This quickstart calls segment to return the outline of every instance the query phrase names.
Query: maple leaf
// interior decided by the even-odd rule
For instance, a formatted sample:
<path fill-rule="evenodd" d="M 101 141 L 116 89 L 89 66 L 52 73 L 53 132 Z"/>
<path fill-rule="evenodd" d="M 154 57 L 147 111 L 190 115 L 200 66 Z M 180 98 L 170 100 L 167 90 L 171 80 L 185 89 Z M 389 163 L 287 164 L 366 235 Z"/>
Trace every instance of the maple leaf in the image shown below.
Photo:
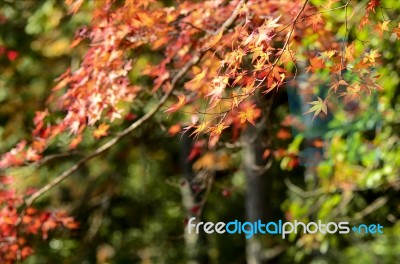
<path fill-rule="evenodd" d="M 232 107 L 233 108 L 238 106 L 239 104 L 239 99 L 238 101 L 239 94 L 236 92 L 232 92 L 231 97 L 233 98 Z"/>
<path fill-rule="evenodd" d="M 39 131 L 43 126 L 45 117 L 49 115 L 49 113 L 47 109 L 44 111 L 37 111 L 35 112 L 35 116 L 33 120 L 35 127 L 36 125 L 35 130 Z"/>
<path fill-rule="evenodd" d="M 245 107 L 244 110 L 239 112 L 238 117 L 239 118 L 241 123 L 245 123 L 247 121 L 253 125 L 255 125 L 255 124 L 254 120 L 258 118 L 260 114 L 260 110 L 258 108 L 257 109 L 255 104 L 253 104 L 253 105 Z"/>
<path fill-rule="evenodd" d="M 317 68 L 318 69 L 321 69 L 325 67 L 325 65 L 324 60 L 318 57 L 313 57 L 315 58 L 310 58 L 310 66 L 306 68 L 307 71 L 305 72 L 309 72 L 311 69 L 311 72 L 315 72 Z"/>
<path fill-rule="evenodd" d="M 223 76 L 218 76 L 218 77 L 213 79 L 210 87 L 211 91 L 205 95 L 208 97 L 209 95 L 211 98 L 210 102 L 210 106 L 213 107 L 218 103 L 221 98 L 229 79 L 227 77 Z"/>
<path fill-rule="evenodd" d="M 331 84 L 330 89 L 332 89 L 336 92 L 340 85 L 347 86 L 348 86 L 348 83 L 344 80 L 334 80 Z"/>
<path fill-rule="evenodd" d="M 327 59 L 329 59 L 333 57 L 337 51 L 335 50 L 328 50 L 330 51 L 325 51 L 321 53 L 321 57 Z"/>
<path fill-rule="evenodd" d="M 271 85 L 267 86 L 267 90 L 265 91 L 262 92 L 266 94 L 270 92 L 278 86 L 278 83 L 277 82 L 273 82 Z"/>
<path fill-rule="evenodd" d="M 389 31 L 388 25 L 390 22 L 390 20 L 387 20 L 377 24 L 374 29 L 376 33 L 377 32 L 379 34 L 380 38 L 382 38 L 384 30 L 385 31 Z"/>
<path fill-rule="evenodd" d="M 280 56 L 280 62 L 283 64 L 288 63 L 286 62 L 293 61 L 293 63 L 296 59 L 295 56 L 295 52 L 291 50 L 290 49 L 290 44 L 289 47 L 286 49 L 282 50 L 282 49 L 275 54 L 278 56 Z"/>
<path fill-rule="evenodd" d="M 193 160 L 197 157 L 201 155 L 204 143 L 204 141 L 203 140 L 199 140 L 195 142 L 193 147 L 192 147 L 188 157 L 187 158 L 188 161 L 192 161 Z"/>
<path fill-rule="evenodd" d="M 270 156 L 271 152 L 271 150 L 270 149 L 266 149 L 263 154 L 262 157 L 264 160 Z"/>
<path fill-rule="evenodd" d="M 198 125 L 192 127 L 196 128 L 195 129 L 190 136 L 195 135 L 197 137 L 208 127 L 209 122 L 207 121 L 204 122 Z"/>
<path fill-rule="evenodd" d="M 229 127 L 230 126 L 227 126 L 223 123 L 221 123 L 217 125 L 212 127 L 207 131 L 210 132 L 209 142 L 208 146 L 210 147 L 208 148 L 213 148 L 219 140 L 221 134 L 223 130 Z"/>
<path fill-rule="evenodd" d="M 213 46 L 218 42 L 219 42 L 222 36 L 223 31 L 221 29 L 218 34 L 214 35 L 209 39 L 205 45 L 204 44 L 203 51 L 210 49 Z"/>
<path fill-rule="evenodd" d="M 314 112 L 313 119 L 314 120 L 317 115 L 322 111 L 326 116 L 327 112 L 327 109 L 326 102 L 324 101 L 319 97 L 318 96 L 318 101 L 314 101 L 309 103 L 311 105 L 313 105 L 310 109 L 303 114 L 303 115 Z"/>
<path fill-rule="evenodd" d="M 285 75 L 283 74 L 287 71 L 286 70 L 277 66 L 276 66 L 272 68 L 272 75 L 278 82 L 282 80 L 283 79 Z"/>
<path fill-rule="evenodd" d="M 369 11 L 373 11 L 371 12 L 375 13 L 375 8 L 379 6 L 380 5 L 380 1 L 378 0 L 370 0 L 367 5 L 366 10 Z"/>
<path fill-rule="evenodd" d="M 51 89 L 54 91 L 56 91 L 61 89 L 67 85 L 71 80 L 70 74 L 71 72 L 70 68 L 69 68 L 59 77 L 55 80 L 59 83 Z"/>
<path fill-rule="evenodd" d="M 277 23 L 281 17 L 282 15 L 282 14 L 277 17 L 278 18 L 273 19 L 271 18 L 266 21 L 266 26 L 269 28 L 273 28 L 281 26 L 283 24 L 277 24 Z"/>
<path fill-rule="evenodd" d="M 41 159 L 41 158 L 40 154 L 39 156 L 36 150 L 31 147 L 29 147 L 26 153 L 26 159 L 29 161 L 37 161 Z"/>
<path fill-rule="evenodd" d="M 170 106 L 167 110 L 163 111 L 167 113 L 170 114 L 177 111 L 178 110 L 185 105 L 186 101 L 186 99 L 185 95 L 180 95 L 176 96 L 178 97 L 178 102 L 175 104 L 171 106 Z"/>
<path fill-rule="evenodd" d="M 355 45 L 353 42 L 351 45 L 350 43 L 350 45 L 346 47 L 345 52 L 345 58 L 349 61 L 354 61 Z"/>
<path fill-rule="evenodd" d="M 66 4 L 70 7 L 70 9 L 69 13 L 71 13 L 75 14 L 77 12 L 84 1 L 85 0 L 66 0 Z"/>
<path fill-rule="evenodd" d="M 367 13 L 366 16 L 363 17 L 360 23 L 359 28 L 362 29 L 370 22 L 368 18 Z"/>
<path fill-rule="evenodd" d="M 315 139 L 314 141 L 313 139 L 312 145 L 317 148 L 322 148 L 324 145 L 324 141 L 320 139 Z"/>
<path fill-rule="evenodd" d="M 255 81 L 255 79 L 251 77 L 246 77 L 244 83 L 247 85 L 242 87 L 241 86 L 242 93 L 243 95 L 247 95 L 252 93 L 254 87 Z"/>
<path fill-rule="evenodd" d="M 367 63 L 368 62 L 373 64 L 375 63 L 375 59 L 381 56 L 377 50 L 375 49 L 376 50 L 372 50 L 368 53 L 367 53 L 363 59 L 363 63 Z"/>
<path fill-rule="evenodd" d="M 225 129 L 229 127 L 224 124 L 225 123 L 221 123 L 217 125 L 212 127 L 208 130 L 211 134 L 211 136 L 219 136 L 222 132 Z"/>
<path fill-rule="evenodd" d="M 204 79 L 206 75 L 207 71 L 207 69 L 204 69 L 204 70 L 197 74 L 195 76 L 189 83 L 197 83 Z"/>
<path fill-rule="evenodd" d="M 43 152 L 46 147 L 46 141 L 42 139 L 38 139 L 40 138 L 37 139 L 32 142 L 32 148 L 38 151 L 39 152 Z"/>
<path fill-rule="evenodd" d="M 260 71 L 264 69 L 265 68 L 265 64 L 266 60 L 265 58 L 261 58 L 256 60 L 256 64 L 255 65 L 253 64 L 255 71 Z"/>
<path fill-rule="evenodd" d="M 322 15 L 321 14 L 317 14 L 312 16 L 308 19 L 308 21 L 306 25 L 311 25 L 313 26 L 313 30 L 316 31 L 317 31 L 319 23 L 320 25 L 324 24 L 324 22 L 322 18 Z"/>
<path fill-rule="evenodd" d="M 109 127 L 109 126 L 110 125 L 103 123 L 94 131 L 93 132 L 93 136 L 97 139 L 99 138 L 107 135 L 107 131 Z"/>
<path fill-rule="evenodd" d="M 281 128 L 278 132 L 276 136 L 278 136 L 276 137 L 282 140 L 285 140 L 291 138 L 291 134 L 288 130 Z"/>
<path fill-rule="evenodd" d="M 229 167 L 230 160 L 230 156 L 229 155 L 225 153 L 221 153 L 207 152 L 202 156 L 193 164 L 193 168 L 195 171 L 204 170 L 208 170 L 217 171 L 224 170 Z"/>
<path fill-rule="evenodd" d="M 400 38 L 400 23 L 399 23 L 397 28 L 394 28 L 393 30 L 393 34 L 394 32 L 399 40 Z"/>
<path fill-rule="evenodd" d="M 155 79 L 154 83 L 155 85 L 153 89 L 152 88 L 152 92 L 154 92 L 160 88 L 160 87 L 170 76 L 169 72 L 164 72 L 164 73 Z"/>
<path fill-rule="evenodd" d="M 326 4 L 324 5 L 324 9 L 331 9 L 331 6 L 336 3 L 340 1 L 341 0 L 328 0 Z"/>
<path fill-rule="evenodd" d="M 82 138 L 83 138 L 81 134 L 79 134 L 79 135 L 72 139 L 68 147 L 69 150 L 75 149 L 79 144 L 82 140 Z"/>
<path fill-rule="evenodd" d="M 174 124 L 176 125 L 172 125 L 168 130 L 168 134 L 171 136 L 174 136 L 180 132 L 181 130 L 181 126 L 178 124 Z"/>
<path fill-rule="evenodd" d="M 357 101 L 360 96 L 361 87 L 360 86 L 358 83 L 354 83 L 356 84 L 353 84 L 348 87 L 346 92 L 343 92 L 339 94 L 339 97 L 343 97 L 345 103 L 348 103 L 352 101 Z"/>
<path fill-rule="evenodd" d="M 243 75 L 238 75 L 235 79 L 232 84 L 232 86 L 234 86 L 243 79 Z"/>

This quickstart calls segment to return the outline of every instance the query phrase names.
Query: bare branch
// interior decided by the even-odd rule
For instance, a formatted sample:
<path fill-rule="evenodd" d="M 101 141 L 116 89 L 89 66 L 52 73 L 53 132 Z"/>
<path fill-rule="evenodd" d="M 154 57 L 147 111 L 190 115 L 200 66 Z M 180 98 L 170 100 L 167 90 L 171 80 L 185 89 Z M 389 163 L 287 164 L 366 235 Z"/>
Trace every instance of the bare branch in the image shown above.
<path fill-rule="evenodd" d="M 355 214 L 352 220 L 359 220 L 370 214 L 384 206 L 388 201 L 390 199 L 386 196 L 382 196 L 377 199 L 363 210 Z"/>

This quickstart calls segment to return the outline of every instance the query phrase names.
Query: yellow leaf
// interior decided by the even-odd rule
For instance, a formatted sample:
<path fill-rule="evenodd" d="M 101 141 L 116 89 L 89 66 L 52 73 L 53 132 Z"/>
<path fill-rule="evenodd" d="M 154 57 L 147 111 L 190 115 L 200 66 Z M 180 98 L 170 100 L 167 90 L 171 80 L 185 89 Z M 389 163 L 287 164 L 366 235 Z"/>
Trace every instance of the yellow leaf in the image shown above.
<path fill-rule="evenodd" d="M 210 122 L 204 122 L 199 125 L 195 126 L 194 127 L 196 128 L 190 136 L 194 135 L 197 136 L 206 129 L 209 123 Z"/>
<path fill-rule="evenodd" d="M 197 83 L 204 79 L 206 75 L 207 71 L 207 69 L 204 69 L 204 70 L 197 74 L 190 82 L 191 83 Z"/>
<path fill-rule="evenodd" d="M 390 22 L 390 20 L 385 20 L 387 21 L 384 21 L 380 23 L 378 23 L 375 27 L 375 31 L 378 32 L 379 35 L 382 39 L 383 32 L 385 31 L 389 31 L 388 25 Z"/>
<path fill-rule="evenodd" d="M 223 30 L 219 30 L 221 31 L 216 35 L 212 36 L 207 42 L 203 48 L 203 50 L 207 50 L 211 48 L 213 46 L 220 40 L 222 36 Z"/>

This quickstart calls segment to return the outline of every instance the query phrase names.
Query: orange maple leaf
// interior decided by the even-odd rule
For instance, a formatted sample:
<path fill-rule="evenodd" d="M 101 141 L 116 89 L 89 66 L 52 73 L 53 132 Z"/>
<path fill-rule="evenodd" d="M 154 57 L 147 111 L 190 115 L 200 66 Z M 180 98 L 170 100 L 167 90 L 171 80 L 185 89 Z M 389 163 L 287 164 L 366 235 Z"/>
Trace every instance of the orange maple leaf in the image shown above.
<path fill-rule="evenodd" d="M 239 112 L 238 117 L 239 118 L 241 123 L 245 123 L 247 121 L 253 125 L 255 125 L 255 124 L 254 120 L 258 118 L 260 114 L 260 110 L 257 108 L 256 108 L 255 104 L 252 105 L 244 108 L 244 111 Z"/>
<path fill-rule="evenodd" d="M 217 125 L 212 127 L 208 130 L 211 134 L 211 136 L 219 136 L 222 132 L 225 129 L 229 127 L 230 126 L 227 126 L 223 123 L 221 123 Z"/>
<path fill-rule="evenodd" d="M 181 131 L 181 126 L 178 124 L 176 124 L 172 126 L 168 129 L 168 133 L 170 136 L 174 136 Z"/>
<path fill-rule="evenodd" d="M 109 127 L 109 125 L 104 123 L 103 123 L 94 131 L 93 132 L 93 136 L 97 139 L 104 136 L 107 136 L 107 131 Z"/>
<path fill-rule="evenodd" d="M 178 98 L 178 102 L 175 104 L 171 106 L 166 110 L 164 111 L 170 114 L 171 113 L 175 112 L 185 105 L 186 101 L 186 99 L 185 95 L 179 95 L 177 96 Z"/>
<path fill-rule="evenodd" d="M 218 34 L 214 35 L 209 39 L 205 45 L 204 44 L 203 51 L 204 51 L 209 49 L 217 43 L 218 43 L 222 36 L 223 30 L 220 30 Z"/>
<path fill-rule="evenodd" d="M 277 66 L 276 66 L 272 68 L 272 75 L 278 82 L 280 81 L 284 78 L 284 74 L 286 71 L 286 70 Z"/>
<path fill-rule="evenodd" d="M 68 147 L 69 150 L 75 149 L 79 144 L 82 140 L 82 135 L 80 134 L 73 139 L 72 140 Z"/>
<path fill-rule="evenodd" d="M 400 23 L 399 23 L 397 28 L 394 28 L 393 30 L 393 34 L 394 32 L 399 40 L 400 38 Z"/>
<path fill-rule="evenodd" d="M 282 140 L 285 140 L 291 138 L 291 134 L 288 130 L 281 128 L 278 132 L 276 136 L 278 136 L 276 137 Z"/>
<path fill-rule="evenodd" d="M 317 31 L 319 23 L 320 25 L 324 24 L 324 22 L 322 18 L 322 15 L 321 14 L 318 14 L 311 16 L 308 21 L 306 25 L 311 25 L 313 26 L 313 30 L 316 31 Z"/>
<path fill-rule="evenodd" d="M 390 22 L 390 20 L 387 20 L 377 24 L 374 29 L 376 33 L 377 32 L 379 35 L 381 39 L 384 31 L 389 31 L 388 25 Z"/>
<path fill-rule="evenodd" d="M 366 17 L 365 15 L 360 22 L 359 28 L 362 29 L 370 22 L 368 17 L 366 13 Z"/>
<path fill-rule="evenodd" d="M 77 12 L 84 1 L 85 0 L 66 0 L 66 4 L 70 7 L 70 9 L 69 13 L 71 14 L 71 13 L 75 14 Z"/>
<path fill-rule="evenodd" d="M 369 11 L 373 11 L 371 12 L 375 13 L 375 8 L 379 6 L 380 4 L 380 0 L 370 0 L 367 5 L 366 10 Z"/>
<path fill-rule="evenodd" d="M 345 52 L 345 58 L 349 61 L 354 61 L 355 45 L 353 42 L 351 45 L 350 43 L 350 45 L 346 47 Z"/>
<path fill-rule="evenodd" d="M 348 83 L 344 80 L 335 80 L 333 81 L 332 82 L 330 88 L 331 89 L 332 89 L 336 92 L 339 87 L 339 86 L 343 85 L 341 86 L 348 86 Z"/>
<path fill-rule="evenodd" d="M 325 64 L 324 65 L 324 60 L 318 57 L 315 57 L 310 59 L 310 66 L 306 68 L 306 69 L 308 73 L 311 69 L 311 72 L 315 72 L 316 69 L 319 69 L 324 68 Z"/>

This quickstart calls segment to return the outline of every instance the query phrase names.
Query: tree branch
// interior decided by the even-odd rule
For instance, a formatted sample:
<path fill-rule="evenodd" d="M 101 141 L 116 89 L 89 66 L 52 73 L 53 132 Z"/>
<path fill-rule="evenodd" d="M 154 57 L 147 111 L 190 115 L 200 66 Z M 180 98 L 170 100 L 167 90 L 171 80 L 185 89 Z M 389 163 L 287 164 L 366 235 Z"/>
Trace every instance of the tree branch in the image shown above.
<path fill-rule="evenodd" d="M 364 218 L 366 216 L 383 207 L 389 200 L 390 199 L 386 196 L 382 196 L 377 199 L 361 211 L 355 214 L 352 220 L 360 220 Z"/>
<path fill-rule="evenodd" d="M 171 82 L 171 86 L 169 90 L 164 95 L 160 100 L 156 106 L 143 116 L 128 127 L 119 133 L 113 138 L 95 150 L 95 151 L 79 160 L 78 162 L 65 171 L 50 182 L 37 191 L 25 200 L 25 204 L 29 206 L 38 198 L 51 189 L 60 183 L 66 178 L 79 169 L 83 164 L 104 152 L 109 149 L 117 143 L 124 137 L 130 133 L 135 130 L 154 116 L 169 97 L 175 88 L 176 84 L 181 77 L 194 65 L 199 61 L 201 53 L 198 53 L 189 61 L 185 64 L 173 78 Z"/>
<path fill-rule="evenodd" d="M 175 88 L 177 83 L 187 72 L 192 66 L 199 62 L 200 58 L 207 51 L 198 51 L 176 74 L 171 81 L 170 88 L 160 100 L 156 106 L 152 108 L 149 112 L 133 123 L 127 128 L 119 133 L 114 137 L 91 153 L 81 159 L 68 169 L 55 178 L 50 182 L 38 190 L 29 197 L 25 199 L 25 205 L 29 207 L 34 203 L 34 201 L 56 186 L 80 168 L 83 164 L 105 152 L 117 143 L 124 137 L 132 132 L 149 120 L 156 114 L 172 93 Z M 206 37 L 210 37 L 210 35 L 216 35 L 230 27 L 235 20 L 245 0 L 239 0 L 231 15 L 221 26 L 221 27 L 212 34 L 204 36 Z"/>

